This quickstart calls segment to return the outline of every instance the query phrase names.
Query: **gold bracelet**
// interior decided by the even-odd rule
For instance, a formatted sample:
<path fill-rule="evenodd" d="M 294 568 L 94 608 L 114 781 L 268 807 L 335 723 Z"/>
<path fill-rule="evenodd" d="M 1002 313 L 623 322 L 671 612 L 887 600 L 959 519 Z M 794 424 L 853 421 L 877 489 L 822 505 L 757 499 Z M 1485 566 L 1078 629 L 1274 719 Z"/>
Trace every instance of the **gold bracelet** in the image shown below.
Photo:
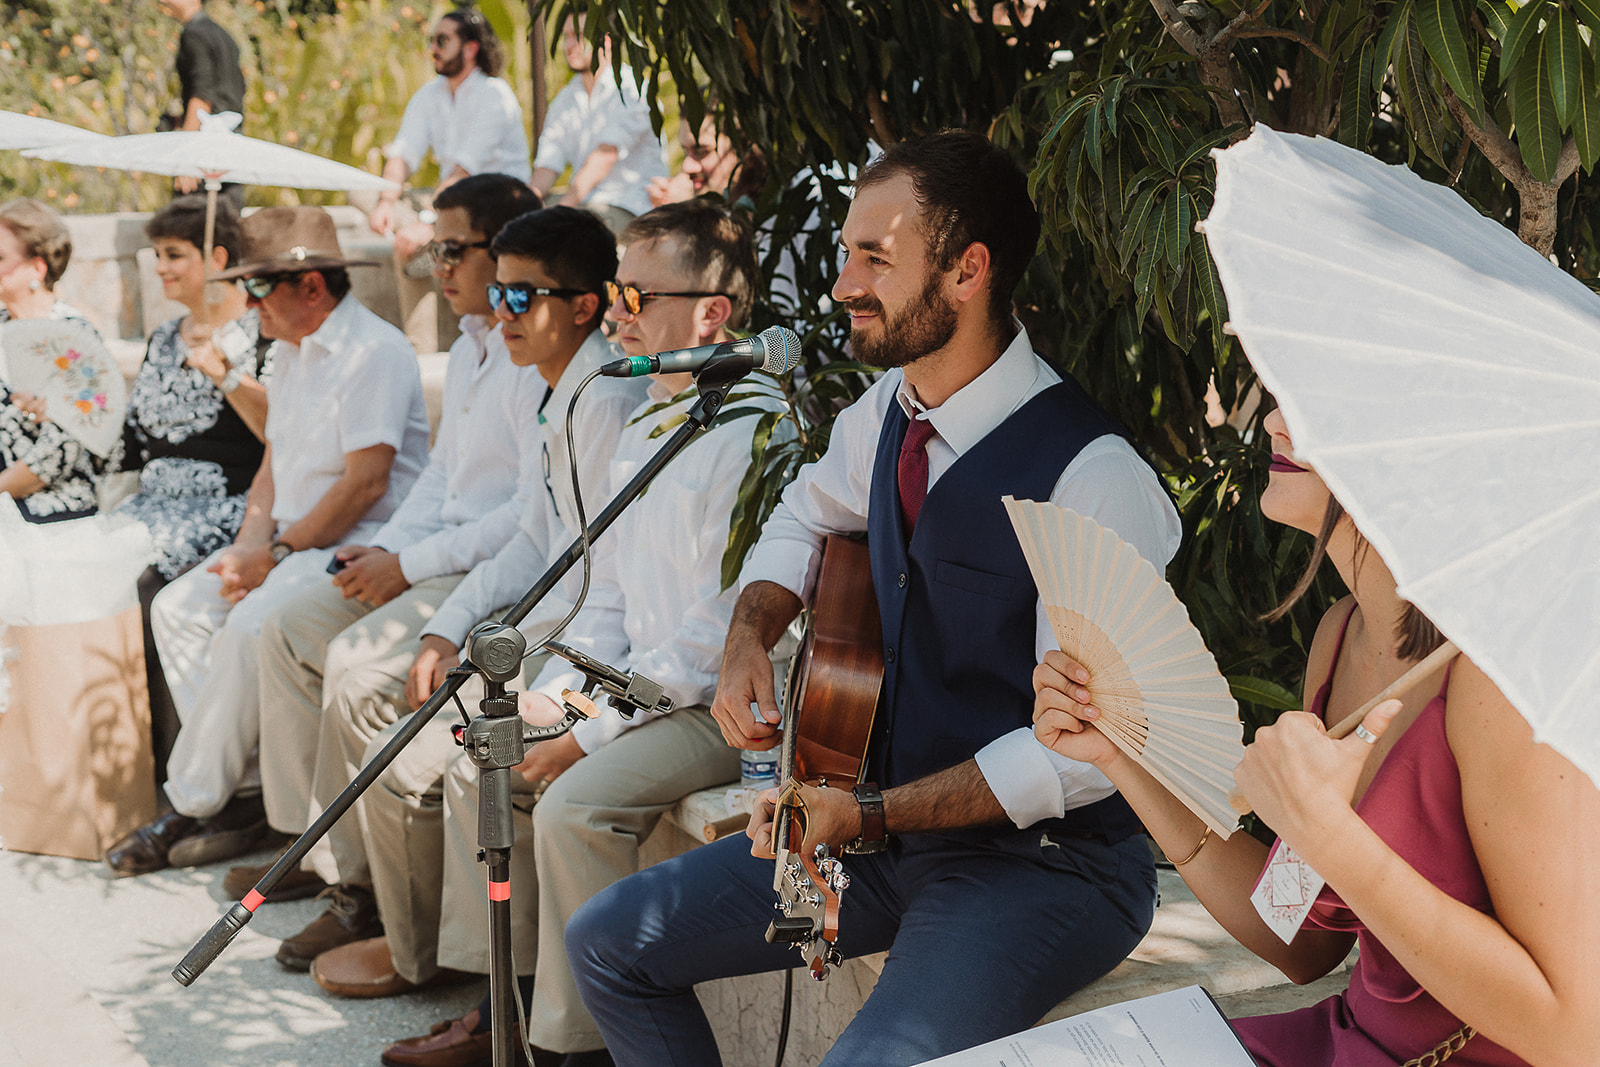
<path fill-rule="evenodd" d="M 1212 829 L 1208 826 L 1200 839 L 1191 852 L 1181 860 L 1172 860 L 1174 867 L 1180 867 L 1187 864 L 1196 857 L 1212 835 Z"/>

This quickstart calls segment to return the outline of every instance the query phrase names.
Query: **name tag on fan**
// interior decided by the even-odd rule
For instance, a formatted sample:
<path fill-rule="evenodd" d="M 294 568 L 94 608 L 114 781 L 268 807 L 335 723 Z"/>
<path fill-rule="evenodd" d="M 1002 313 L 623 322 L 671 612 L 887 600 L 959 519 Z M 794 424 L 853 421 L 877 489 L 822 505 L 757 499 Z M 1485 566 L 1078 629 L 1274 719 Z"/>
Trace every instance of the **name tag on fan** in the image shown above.
<path fill-rule="evenodd" d="M 1263 920 L 1283 942 L 1290 943 L 1297 934 L 1326 883 L 1294 850 L 1280 839 L 1272 847 L 1267 862 L 1252 891 L 1251 902 Z"/>

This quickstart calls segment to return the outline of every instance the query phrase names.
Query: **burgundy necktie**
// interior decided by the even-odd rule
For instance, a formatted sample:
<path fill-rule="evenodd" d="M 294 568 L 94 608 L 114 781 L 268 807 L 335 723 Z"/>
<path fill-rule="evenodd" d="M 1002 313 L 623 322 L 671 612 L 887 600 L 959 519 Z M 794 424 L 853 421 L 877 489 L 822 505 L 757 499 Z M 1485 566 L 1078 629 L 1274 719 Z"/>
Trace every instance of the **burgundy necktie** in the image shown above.
<path fill-rule="evenodd" d="M 904 528 L 908 538 L 914 528 L 928 489 L 929 466 L 926 450 L 927 441 L 936 433 L 931 420 L 912 418 L 909 423 L 901 445 L 898 461 L 898 481 Z"/>

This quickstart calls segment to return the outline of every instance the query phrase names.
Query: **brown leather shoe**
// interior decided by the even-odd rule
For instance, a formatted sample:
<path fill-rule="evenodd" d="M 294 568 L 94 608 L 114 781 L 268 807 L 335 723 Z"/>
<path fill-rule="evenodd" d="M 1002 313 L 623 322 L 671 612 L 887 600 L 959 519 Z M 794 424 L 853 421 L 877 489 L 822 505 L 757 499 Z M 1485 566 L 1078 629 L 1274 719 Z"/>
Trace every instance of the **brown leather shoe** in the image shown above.
<path fill-rule="evenodd" d="M 314 872 L 297 866 L 284 876 L 265 898 L 266 903 L 276 903 L 301 899 L 314 896 L 328 888 L 327 883 Z M 229 870 L 222 883 L 224 893 L 229 899 L 240 900 L 256 886 L 272 867 L 272 863 L 258 865 L 236 866 Z"/>
<path fill-rule="evenodd" d="M 480 1012 L 475 1008 L 464 1017 L 435 1024 L 427 1035 L 403 1039 L 391 1045 L 382 1052 L 381 1061 L 386 1067 L 486 1067 L 492 1062 L 492 1035 L 487 1028 L 477 1034 L 472 1031 L 479 1024 Z"/>
<path fill-rule="evenodd" d="M 199 824 L 197 820 L 169 809 L 150 822 L 128 833 L 112 845 L 103 855 L 104 861 L 118 877 L 139 875 L 167 868 L 170 864 L 168 854 L 171 847 L 185 836 L 194 833 Z"/>
<path fill-rule="evenodd" d="M 304 972 L 308 970 L 317 957 L 330 949 L 382 935 L 383 928 L 372 891 L 363 886 L 336 885 L 321 894 L 330 900 L 323 914 L 294 936 L 282 942 L 274 958 L 287 969 Z"/>
<path fill-rule="evenodd" d="M 337 996 L 353 998 L 382 998 L 410 991 L 418 986 L 397 972 L 385 937 L 380 936 L 340 946 L 319 955 L 311 966 L 311 977 L 324 989 Z"/>
<path fill-rule="evenodd" d="M 254 850 L 266 836 L 268 829 L 261 793 L 254 793 L 232 797 L 220 812 L 204 820 L 169 850 L 168 861 L 174 867 L 203 866 L 235 858 Z"/>

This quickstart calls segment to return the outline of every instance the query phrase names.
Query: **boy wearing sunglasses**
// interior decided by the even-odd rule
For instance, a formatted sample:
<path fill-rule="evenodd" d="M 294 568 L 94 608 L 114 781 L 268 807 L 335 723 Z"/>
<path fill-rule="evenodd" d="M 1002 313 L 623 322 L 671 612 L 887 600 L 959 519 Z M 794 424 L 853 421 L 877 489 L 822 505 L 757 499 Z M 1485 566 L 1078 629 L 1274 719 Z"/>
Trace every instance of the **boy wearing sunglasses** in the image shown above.
<path fill-rule="evenodd" d="M 513 364 L 486 301 L 485 286 L 496 269 L 487 247 L 506 222 L 540 206 L 528 185 L 505 174 L 466 177 L 441 193 L 434 270 L 442 294 L 461 319 L 461 335 L 452 347 L 445 377 L 441 418 L 427 468 L 391 519 L 369 539 L 337 548 L 327 576 L 277 610 L 263 625 L 261 641 L 261 767 L 268 822 L 279 831 L 298 835 L 338 794 L 355 774 L 364 741 L 349 752 L 334 730 L 324 744 L 322 730 L 361 706 L 365 719 L 383 726 L 405 711 L 404 686 L 422 626 L 473 565 L 499 551 L 514 534 L 532 484 L 518 469 L 536 470 L 543 439 L 531 417 L 548 388 L 538 373 Z M 312 865 L 292 872 L 274 891 L 274 900 L 316 894 L 336 872 L 339 884 L 324 914 L 279 947 L 278 961 L 289 969 L 306 970 L 318 953 L 378 930 L 360 837 L 353 819 L 337 823 Z M 230 871 L 225 887 L 239 897 L 261 880 L 266 866 L 249 866 Z"/>
<path fill-rule="evenodd" d="M 568 457 L 565 427 L 567 411 L 579 384 L 591 371 L 619 355 L 599 330 L 604 308 L 599 294 L 616 270 L 615 240 L 596 216 L 576 208 L 553 208 L 525 214 L 506 223 L 492 240 L 493 269 L 474 276 L 484 308 L 497 304 L 494 319 L 510 361 L 538 380 L 536 395 L 515 416 L 533 438 L 517 475 L 520 506 L 511 536 L 498 551 L 482 559 L 410 626 L 408 642 L 363 691 L 361 673 L 352 673 L 329 695 L 342 645 L 329 649 L 316 788 L 324 806 L 388 738 L 387 728 L 404 714 L 423 704 L 458 661 L 469 628 L 515 602 L 578 534 L 571 470 L 575 464 L 590 516 L 607 500 L 605 475 L 624 423 L 643 395 L 643 384 L 609 377 L 597 380 L 580 396 L 575 415 L 576 456 Z M 426 728 L 365 795 L 354 819 L 335 841 L 336 857 L 312 855 L 316 871 L 340 883 L 321 928 L 285 943 L 285 952 L 309 964 L 313 978 L 333 993 L 350 996 L 382 996 L 402 991 L 435 972 L 431 940 L 439 928 L 437 889 L 423 906 L 426 921 L 411 909 L 372 906 L 372 868 L 427 868 L 438 847 L 441 780 L 446 766 L 461 751 L 447 729 L 460 719 L 452 707 Z M 534 636 L 567 613 L 582 577 L 577 571 L 533 613 L 527 625 Z M 430 942 L 424 964 L 389 950 L 381 930 L 425 928 Z M 451 918 L 476 942 L 482 938 L 481 899 Z M 462 268 L 445 279 L 447 290 L 469 285 L 464 268 L 483 252 L 466 248 Z M 339 907 L 341 896 L 361 901 L 361 912 Z M 469 690 L 462 695 L 470 708 L 476 698 Z M 474 403 L 470 419 L 488 408 Z M 530 849 L 515 859 L 531 861 Z"/>

